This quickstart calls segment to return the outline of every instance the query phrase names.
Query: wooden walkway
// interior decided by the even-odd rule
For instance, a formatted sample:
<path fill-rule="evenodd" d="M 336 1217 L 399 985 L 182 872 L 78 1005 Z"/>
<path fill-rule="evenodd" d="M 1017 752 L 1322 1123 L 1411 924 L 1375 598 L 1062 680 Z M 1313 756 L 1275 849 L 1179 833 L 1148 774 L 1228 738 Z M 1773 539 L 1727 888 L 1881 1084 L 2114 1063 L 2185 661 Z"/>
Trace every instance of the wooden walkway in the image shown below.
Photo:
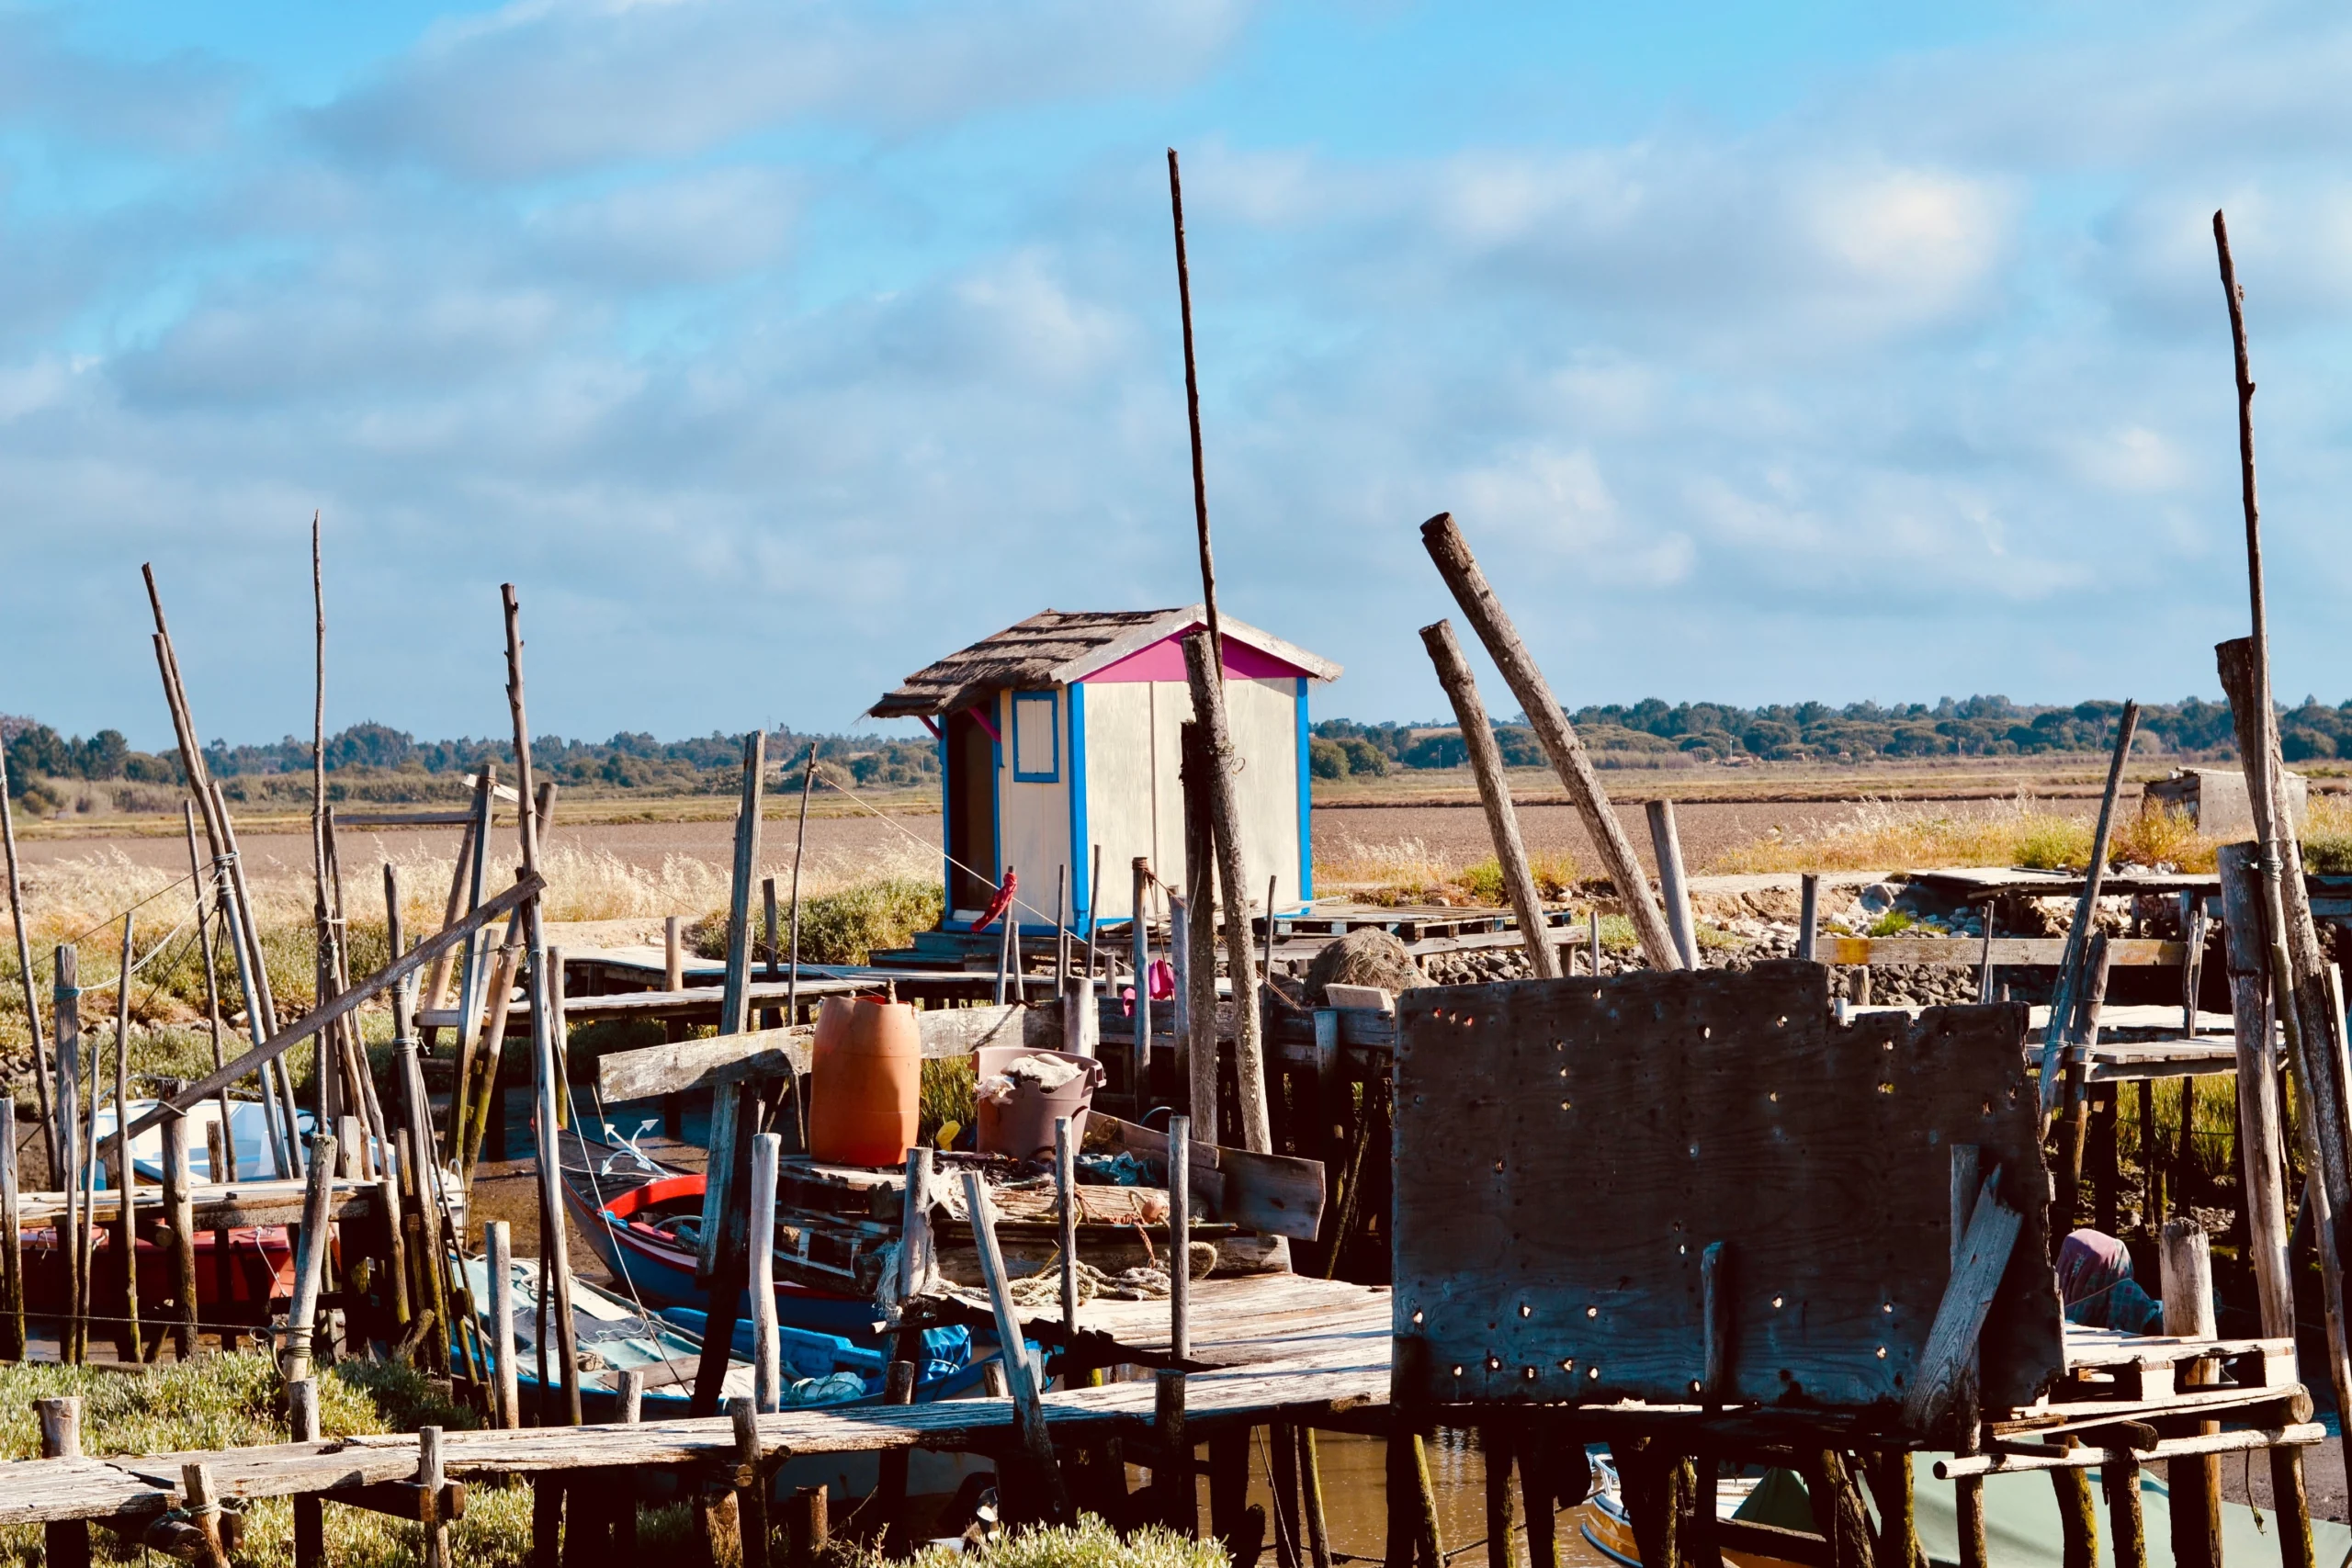
<path fill-rule="evenodd" d="M 1391 1324 L 1388 1291 L 1283 1276 L 1199 1281 L 1192 1297 L 1194 1353 L 1184 1402 L 1188 1431 L 1335 1416 L 1387 1403 Z M 25 1461 L 0 1466 L 0 1525 L 84 1519 L 135 1526 L 182 1505 L 183 1466 L 206 1463 L 221 1495 L 241 1498 L 338 1494 L 415 1476 L 420 1445 L 416 1435 L 368 1435 L 325 1442 L 291 1443 L 198 1453 Z M 532 1476 L 584 1469 L 734 1465 L 739 1450 L 729 1417 L 444 1434 L 441 1450 L 448 1477 Z M 1017 1446 L 1012 1401 L 980 1398 L 908 1406 L 874 1405 L 788 1411 L 759 1417 L 762 1459 L 921 1449 L 993 1453 Z M 1156 1386 L 1148 1380 L 1048 1393 L 1044 1400 L 1050 1430 L 1071 1443 L 1151 1430 Z M 1121 1360 L 1166 1361 L 1168 1303 L 1094 1302 L 1080 1308 L 1080 1331 Z M 1034 1319 L 1049 1338 L 1058 1327 L 1057 1309 Z"/>

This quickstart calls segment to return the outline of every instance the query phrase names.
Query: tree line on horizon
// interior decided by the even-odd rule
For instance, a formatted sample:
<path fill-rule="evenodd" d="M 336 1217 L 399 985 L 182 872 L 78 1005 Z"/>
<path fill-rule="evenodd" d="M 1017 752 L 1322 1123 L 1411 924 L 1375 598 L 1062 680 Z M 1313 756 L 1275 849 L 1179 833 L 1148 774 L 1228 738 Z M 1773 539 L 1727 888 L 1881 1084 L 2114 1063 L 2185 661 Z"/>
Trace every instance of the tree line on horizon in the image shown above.
<path fill-rule="evenodd" d="M 2097 699 L 2068 705 L 2018 705 L 1998 694 L 1927 704 L 1669 705 L 1661 699 L 1585 706 L 1569 715 L 1586 745 L 1605 765 L 1656 766 L 1720 761 L 2037 755 L 2109 750 L 2123 704 Z M 646 732 L 621 732 L 601 742 L 548 735 L 534 739 L 534 765 L 563 785 L 695 793 L 733 790 L 741 780 L 741 736 L 724 732 L 665 742 Z M 345 728 L 325 741 L 325 763 L 336 798 L 425 798 L 450 795 L 484 764 L 512 767 L 512 741 L 496 739 L 417 739 L 413 734 L 371 720 Z M 176 750 L 138 751 L 114 728 L 70 738 L 31 717 L 0 715 L 10 795 L 20 799 L 45 780 L 178 785 L 186 779 Z M 1368 723 L 1336 717 L 1312 725 L 1309 763 L 1317 778 L 1338 779 L 1462 766 L 1467 754 L 1457 727 L 1446 721 Z M 768 736 L 767 757 L 782 773 L 778 787 L 797 787 L 808 748 L 864 787 L 906 787 L 937 780 L 938 747 L 928 738 L 805 734 L 783 728 Z M 2227 705 L 2191 696 L 2175 704 L 2143 704 L 2135 751 L 2193 760 L 2233 760 L 2236 750 Z M 205 764 L 234 799 L 280 795 L 313 764 L 311 741 L 290 736 L 272 744 L 207 744 Z M 2312 697 L 2279 710 L 2283 752 L 2290 763 L 2352 757 L 2352 701 L 2333 707 Z M 1507 766 L 1546 765 L 1522 714 L 1494 728 Z M 416 795 L 400 790 L 402 777 L 432 786 Z M 364 778 L 387 788 L 354 788 Z"/>
<path fill-rule="evenodd" d="M 1996 694 L 1908 705 L 1804 703 L 1751 708 L 1708 703 L 1668 705 L 1663 699 L 1582 707 L 1568 715 L 1585 745 L 1601 765 L 1652 766 L 1723 761 L 2036 755 L 2111 750 L 2123 703 L 2094 699 L 2070 705 L 2018 705 Z M 1369 724 L 1333 718 L 1312 726 L 1309 761 L 1317 778 L 1381 776 L 1397 769 L 1444 769 L 1466 763 L 1467 751 L 1457 725 L 1446 720 Z M 2141 755 L 2176 755 L 2186 761 L 2235 759 L 2235 741 L 2228 705 L 2192 696 L 2173 704 L 2143 704 L 2133 751 Z M 2332 707 L 2308 696 L 2300 706 L 2280 705 L 2281 749 L 2290 763 L 2352 757 L 2352 701 Z M 1523 714 L 1493 727 L 1506 766 L 1543 767 L 1547 761 Z"/>

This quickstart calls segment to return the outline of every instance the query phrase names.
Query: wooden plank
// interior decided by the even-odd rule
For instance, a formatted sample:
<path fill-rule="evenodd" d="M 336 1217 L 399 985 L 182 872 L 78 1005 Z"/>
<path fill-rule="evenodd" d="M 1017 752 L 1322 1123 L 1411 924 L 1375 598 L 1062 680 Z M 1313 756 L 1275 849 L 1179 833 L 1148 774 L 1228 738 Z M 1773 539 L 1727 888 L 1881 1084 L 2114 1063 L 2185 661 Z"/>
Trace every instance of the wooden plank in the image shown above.
<path fill-rule="evenodd" d="M 1950 1276 L 1905 1404 L 1905 1425 L 1913 1434 L 1940 1434 L 1975 1360 L 1978 1338 L 2011 1258 L 2023 1217 L 1999 1199 L 1997 1170 L 1981 1188 L 1960 1247 L 1960 1257 Z"/>
<path fill-rule="evenodd" d="M 815 1032 L 814 1026 L 799 1025 L 667 1044 L 605 1055 L 598 1064 L 598 1093 L 606 1103 L 618 1103 L 794 1072 L 808 1072 Z M 949 1059 L 971 1055 L 983 1045 L 1021 1044 L 1034 1048 L 1058 1049 L 1061 1021 L 1055 1011 L 1011 1005 L 921 1010 L 916 1014 L 925 1059 Z M 567 1001 L 567 1015 L 576 1015 L 582 1008 Z"/>
<path fill-rule="evenodd" d="M 2025 1009 L 2009 1004 L 1865 1014 L 1841 1027 L 1830 1016 L 1826 967 L 1774 961 L 1745 973 L 1644 974 L 1412 990 L 1400 998 L 1395 1159 L 1397 1398 L 1421 1404 L 1691 1400 L 1705 1373 L 1701 1262 L 1708 1241 L 1733 1242 L 1731 1382 L 1740 1402 L 1892 1418 L 1915 1377 L 1951 1271 L 1949 1148 L 1973 1144 L 2002 1171 L 2004 1201 L 2027 1216 L 2015 1258 L 2046 1258 L 2046 1179 L 2024 1053 Z M 2059 1307 L 2050 1269 L 2018 1265 L 2006 1274 L 1983 1340 L 1985 1405 L 2025 1404 L 2064 1369 Z"/>
<path fill-rule="evenodd" d="M 2292 1423 L 2276 1427 L 2242 1429 L 2217 1434 L 2163 1439 L 2150 1449 L 2110 1450 L 2088 1446 L 2045 1453 L 2007 1451 L 1939 1459 L 1933 1469 L 1939 1479 L 2097 1466 L 2106 1462 L 2110 1452 L 2129 1456 L 2138 1464 L 2183 1456 L 2315 1444 L 2327 1438 L 2326 1427 L 2317 1423 Z"/>
<path fill-rule="evenodd" d="M 1839 966 L 1977 966 L 1984 962 L 1988 945 L 1993 964 L 2003 966 L 2055 966 L 2063 961 L 2065 946 L 2064 939 L 1996 938 L 1988 943 L 1976 937 L 1863 937 L 1824 932 L 1817 939 L 1817 961 Z M 2112 966 L 2181 967 L 2188 958 L 2186 942 L 2153 939 L 2114 939 L 2109 943 Z"/>
<path fill-rule="evenodd" d="M 277 1058 L 294 1045 L 315 1035 L 456 946 L 479 929 L 505 915 L 541 890 L 546 883 L 537 873 L 521 875 L 514 886 L 454 924 L 417 945 L 367 980 L 359 982 L 311 1013 L 283 1029 L 234 1061 L 187 1087 L 135 1121 L 125 1135 L 128 1140 L 162 1121 L 166 1115 L 187 1110 Z"/>
<path fill-rule="evenodd" d="M 1188 1165 L 1194 1196 L 1203 1201 L 1210 1217 L 1268 1235 L 1311 1241 L 1317 1235 L 1325 1196 L 1324 1170 L 1320 1162 L 1288 1156 L 1258 1154 L 1190 1139 Z M 1136 1153 L 1166 1183 L 1169 1140 L 1165 1134 L 1098 1112 L 1089 1116 L 1085 1142 L 1090 1145 L 1109 1145 Z"/>
<path fill-rule="evenodd" d="M 336 812 L 336 824 L 342 828 L 462 827 L 473 823 L 475 814 L 469 809 L 403 812 Z"/>

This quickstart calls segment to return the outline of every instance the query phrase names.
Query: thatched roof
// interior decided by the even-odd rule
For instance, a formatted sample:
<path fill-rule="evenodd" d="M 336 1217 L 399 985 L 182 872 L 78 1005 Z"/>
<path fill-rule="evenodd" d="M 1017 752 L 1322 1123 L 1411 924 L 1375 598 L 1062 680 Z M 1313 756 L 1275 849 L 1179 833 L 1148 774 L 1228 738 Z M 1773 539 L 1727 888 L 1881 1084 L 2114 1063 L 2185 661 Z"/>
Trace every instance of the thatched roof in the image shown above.
<path fill-rule="evenodd" d="M 882 697 L 868 712 L 875 717 L 934 716 L 967 708 L 1002 690 L 1036 690 L 1064 685 L 1205 621 L 1204 606 L 1195 604 L 1170 609 L 1096 612 L 1044 611 L 945 658 L 909 677 L 903 685 Z M 1227 638 L 1251 646 L 1320 680 L 1336 679 L 1341 668 L 1244 623 L 1221 616 L 1220 630 Z"/>

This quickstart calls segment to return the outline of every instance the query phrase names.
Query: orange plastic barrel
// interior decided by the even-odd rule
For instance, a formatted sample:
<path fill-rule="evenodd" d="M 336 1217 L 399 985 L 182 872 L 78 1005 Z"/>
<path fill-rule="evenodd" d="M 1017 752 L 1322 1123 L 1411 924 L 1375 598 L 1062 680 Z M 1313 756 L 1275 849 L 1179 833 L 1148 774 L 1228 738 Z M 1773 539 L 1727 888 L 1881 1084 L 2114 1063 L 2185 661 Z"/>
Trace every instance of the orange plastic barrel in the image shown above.
<path fill-rule="evenodd" d="M 899 1167 L 918 1139 L 921 1039 L 914 1008 L 873 998 L 828 998 L 820 1007 L 812 1055 L 808 1137 L 811 1157 L 822 1163 L 873 1167 Z"/>

